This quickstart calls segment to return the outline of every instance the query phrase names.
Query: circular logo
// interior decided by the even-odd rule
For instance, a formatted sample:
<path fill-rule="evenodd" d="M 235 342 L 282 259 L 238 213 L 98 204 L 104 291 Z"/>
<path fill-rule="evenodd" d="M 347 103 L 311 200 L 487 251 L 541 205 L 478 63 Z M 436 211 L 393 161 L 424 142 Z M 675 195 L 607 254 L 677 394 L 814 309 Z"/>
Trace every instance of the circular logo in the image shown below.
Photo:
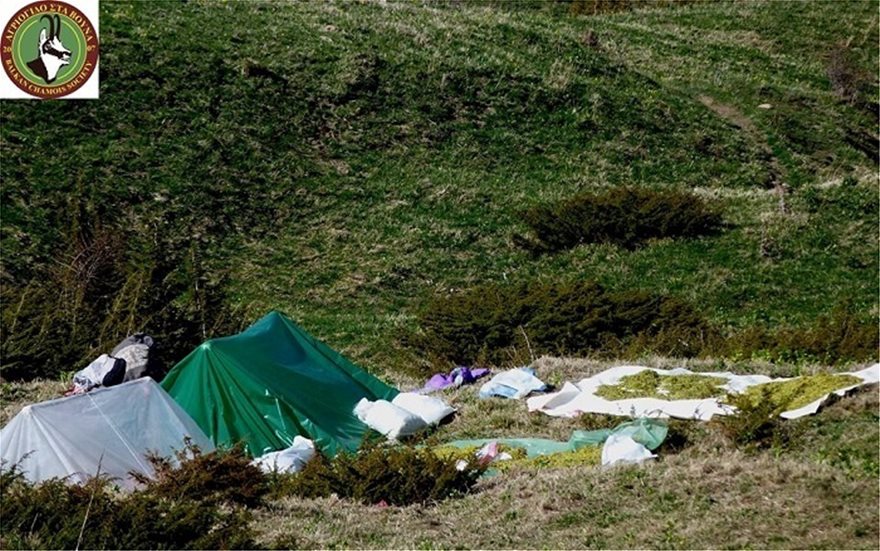
<path fill-rule="evenodd" d="M 83 86 L 96 70 L 99 50 L 96 30 L 87 17 L 77 8 L 59 0 L 45 0 L 32 3 L 19 10 L 6 24 L 0 37 L 0 62 L 11 81 L 19 88 L 30 95 L 41 98 L 56 98 L 68 95 Z"/>

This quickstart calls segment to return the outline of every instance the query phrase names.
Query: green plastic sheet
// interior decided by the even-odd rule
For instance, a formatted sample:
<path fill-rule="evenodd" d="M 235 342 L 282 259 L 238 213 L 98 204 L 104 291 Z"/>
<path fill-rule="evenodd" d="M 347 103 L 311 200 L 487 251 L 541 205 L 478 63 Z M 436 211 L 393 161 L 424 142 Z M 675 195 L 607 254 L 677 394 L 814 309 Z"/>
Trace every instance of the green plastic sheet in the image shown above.
<path fill-rule="evenodd" d="M 288 447 L 297 434 L 312 439 L 318 449 L 329 455 L 344 451 L 355 451 L 362 442 L 368 429 L 351 411 L 361 398 L 392 400 L 399 391 L 377 379 L 313 337 L 279 312 L 271 312 L 238 335 L 213 339 L 203 343 L 173 368 L 160 384 L 219 447 L 243 443 L 250 454 L 256 456 Z"/>
<path fill-rule="evenodd" d="M 460 448 L 481 447 L 491 442 L 524 449 L 528 457 L 575 451 L 587 446 L 598 446 L 603 444 L 607 438 L 613 434 L 621 434 L 629 436 L 652 451 L 659 447 L 665 439 L 668 429 L 665 421 L 647 418 L 640 418 L 632 421 L 620 424 L 612 429 L 604 429 L 589 431 L 580 430 L 574 431 L 568 442 L 537 438 L 494 438 L 463 440 L 455 440 L 442 445 Z"/>

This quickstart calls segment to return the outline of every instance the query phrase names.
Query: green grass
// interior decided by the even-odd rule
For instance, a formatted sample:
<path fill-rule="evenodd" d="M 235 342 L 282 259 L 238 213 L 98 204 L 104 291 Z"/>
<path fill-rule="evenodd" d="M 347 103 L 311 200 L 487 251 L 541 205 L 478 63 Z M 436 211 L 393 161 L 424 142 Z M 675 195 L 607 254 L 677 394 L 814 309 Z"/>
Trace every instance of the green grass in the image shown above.
<path fill-rule="evenodd" d="M 233 330 L 273 309 L 284 310 L 314 334 L 374 371 L 391 373 L 421 361 L 400 339 L 417 330 L 417 313 L 430 297 L 479 283 L 594 279 L 612 290 L 641 289 L 684 297 L 723 328 L 805 326 L 846 300 L 869 316 L 877 315 L 876 163 L 845 140 L 850 129 L 876 134 L 876 123 L 861 106 L 837 97 L 825 71 L 828 54 L 848 39 L 852 64 L 870 73 L 877 65 L 877 15 L 872 3 L 717 3 L 589 17 L 570 17 L 565 10 L 507 10 L 475 5 L 346 3 L 122 2 L 102 4 L 101 100 L 89 102 L 4 102 L 0 105 L 4 360 L 18 374 L 36 364 L 48 374 L 78 367 L 133 329 L 150 331 L 170 346 L 164 359 L 170 366 L 204 337 Z M 718 205 L 731 227 L 719 235 L 691 240 L 661 240 L 632 252 L 609 245 L 583 245 L 562 253 L 533 258 L 512 242 L 527 229 L 517 213 L 581 193 L 621 185 L 690 190 Z M 63 270 L 96 235 L 118 244 L 97 286 Z M 773 178 L 786 182 L 788 214 L 780 214 Z M 592 47 L 584 38 L 590 30 L 599 42 Z"/>

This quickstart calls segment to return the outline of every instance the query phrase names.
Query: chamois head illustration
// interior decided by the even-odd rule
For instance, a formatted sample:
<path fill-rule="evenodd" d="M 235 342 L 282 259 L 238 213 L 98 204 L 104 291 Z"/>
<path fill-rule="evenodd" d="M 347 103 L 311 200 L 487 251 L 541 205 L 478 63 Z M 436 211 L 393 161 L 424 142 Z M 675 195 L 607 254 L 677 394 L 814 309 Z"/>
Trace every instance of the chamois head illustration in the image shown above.
<path fill-rule="evenodd" d="M 49 23 L 48 34 L 46 27 L 41 30 L 38 43 L 38 57 L 27 63 L 28 67 L 48 84 L 54 81 L 61 67 L 70 64 L 71 51 L 63 45 L 60 38 L 61 24 L 60 17 L 56 13 L 54 16 L 44 15 L 39 20 L 48 19 Z"/>

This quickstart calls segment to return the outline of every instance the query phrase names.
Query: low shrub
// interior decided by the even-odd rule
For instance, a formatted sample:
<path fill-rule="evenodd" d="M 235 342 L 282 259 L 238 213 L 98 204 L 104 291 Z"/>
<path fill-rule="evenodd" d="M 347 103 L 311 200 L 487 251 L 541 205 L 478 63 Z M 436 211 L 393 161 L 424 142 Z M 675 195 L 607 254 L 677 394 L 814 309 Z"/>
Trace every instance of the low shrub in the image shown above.
<path fill-rule="evenodd" d="M 838 363 L 844 361 L 858 361 L 878 358 L 878 330 L 876 318 L 858 314 L 847 305 L 837 307 L 830 315 L 821 316 L 813 326 L 803 329 L 789 329 L 780 331 L 777 337 L 777 355 L 782 359 L 794 359 L 798 356 L 807 356 L 826 363 Z"/>
<path fill-rule="evenodd" d="M 553 252 L 572 248 L 583 243 L 610 243 L 628 248 L 634 248 L 651 239 L 671 237 L 696 237 L 716 233 L 722 227 L 722 218 L 719 212 L 694 195 L 678 191 L 631 188 L 616 188 L 601 193 L 585 194 L 554 204 L 532 207 L 521 215 L 533 234 L 533 238 L 516 237 L 517 243 L 535 252 Z"/>
<path fill-rule="evenodd" d="M 752 395 L 736 394 L 728 396 L 727 402 L 737 408 L 737 412 L 733 415 L 715 416 L 710 424 L 732 443 L 738 447 L 750 450 L 784 446 L 784 428 L 783 421 L 778 416 L 778 406 L 773 402 L 770 390 L 764 385 L 759 385 Z"/>
<path fill-rule="evenodd" d="M 760 391 L 766 399 L 758 399 L 754 396 L 742 395 L 731 402 L 739 408 L 739 414 L 714 418 L 707 426 L 707 430 L 718 429 L 733 444 L 747 451 L 770 448 L 774 454 L 785 454 L 789 457 L 799 457 L 832 466 L 848 476 L 876 481 L 880 467 L 878 461 L 877 400 L 878 392 L 877 385 L 867 385 L 854 390 L 847 400 L 834 400 L 816 414 L 791 420 L 780 419 L 775 412 L 780 410 L 775 403 L 772 389 L 765 388 Z"/>
<path fill-rule="evenodd" d="M 484 469 L 478 465 L 470 465 L 461 471 L 456 468 L 456 460 L 448 457 L 440 457 L 428 449 L 402 445 L 390 446 L 366 444 L 358 454 L 343 453 L 330 460 L 319 453 L 308 462 L 302 471 L 286 480 L 280 492 L 310 498 L 334 495 L 373 504 L 383 502 L 389 505 L 427 504 L 448 498 L 462 496 L 470 491 Z"/>
<path fill-rule="evenodd" d="M 826 57 L 826 73 L 834 93 L 842 100 L 851 104 L 855 104 L 861 101 L 870 100 L 874 93 L 874 79 L 871 73 L 860 66 L 854 52 L 847 43 L 838 43 L 831 47 Z"/>
<path fill-rule="evenodd" d="M 659 448 L 654 452 L 662 457 L 671 454 L 679 453 L 703 440 L 705 440 L 710 430 L 705 427 L 703 422 L 691 419 L 678 419 L 670 418 L 667 421 L 668 432 L 666 437 Z"/>
<path fill-rule="evenodd" d="M 403 336 L 405 344 L 417 350 L 427 361 L 415 375 L 426 376 L 439 365 L 522 365 L 541 355 L 633 358 L 648 353 L 677 357 L 751 357 L 790 362 L 810 361 L 832 364 L 875 359 L 878 353 L 878 330 L 875 321 L 852 305 L 840 304 L 828 315 L 820 316 L 811 326 L 775 329 L 752 327 L 724 334 L 688 303 L 678 298 L 639 291 L 608 291 L 595 282 L 556 283 L 486 284 L 429 300 L 419 315 L 419 331 Z"/>
<path fill-rule="evenodd" d="M 240 507 L 221 506 L 210 500 L 195 499 L 183 493 L 172 497 L 150 484 L 140 490 L 127 494 L 118 493 L 110 480 L 95 478 L 82 485 L 69 484 L 57 478 L 35 485 L 28 483 L 14 466 L 4 466 L 0 471 L 2 490 L 2 523 L 0 527 L 0 537 L 4 548 L 21 549 L 148 549 L 222 549 L 253 548 L 255 544 L 249 524 L 251 516 L 248 511 Z"/>
<path fill-rule="evenodd" d="M 798 424 L 781 418 L 780 413 L 804 406 L 835 390 L 861 382 L 858 378 L 843 374 L 819 374 L 810 376 L 804 376 L 786 381 L 774 382 L 754 386 L 739 394 L 729 394 L 724 401 L 738 409 L 733 415 L 715 417 L 711 422 L 730 441 L 737 446 L 749 450 L 770 448 L 785 449 L 790 445 L 792 439 L 797 437 Z"/>
<path fill-rule="evenodd" d="M 578 282 L 574 283 L 543 283 L 512 285 L 485 285 L 444 297 L 437 297 L 429 303 L 420 316 L 421 333 L 408 337 L 408 343 L 436 362 L 453 362 L 462 365 L 524 363 L 541 354 L 564 355 L 600 354 L 606 356 L 620 356 L 648 351 L 670 356 L 689 357 L 699 353 L 709 340 L 717 337 L 717 331 L 692 307 L 680 299 L 637 291 L 611 292 L 596 283 Z"/>
<path fill-rule="evenodd" d="M 260 507 L 269 490 L 267 477 L 260 469 L 251 463 L 251 459 L 240 447 L 203 453 L 196 446 L 188 445 L 185 450 L 178 453 L 179 466 L 174 466 L 169 459 L 156 455 L 151 455 L 147 458 L 155 471 L 155 479 L 151 480 L 141 475 L 133 473 L 136 479 L 149 487 L 151 493 L 164 498 L 175 499 L 183 497 L 213 504 L 238 505 L 249 507 Z"/>
<path fill-rule="evenodd" d="M 832 365 L 853 361 L 869 361 L 878 358 L 878 329 L 876 320 L 860 312 L 852 305 L 840 304 L 829 315 L 820 316 L 811 326 L 796 328 L 782 328 L 773 332 L 760 328 L 749 328 L 731 336 L 716 352 L 720 355 L 747 356 L 759 355 L 772 360 L 789 362 L 810 361 Z"/>

